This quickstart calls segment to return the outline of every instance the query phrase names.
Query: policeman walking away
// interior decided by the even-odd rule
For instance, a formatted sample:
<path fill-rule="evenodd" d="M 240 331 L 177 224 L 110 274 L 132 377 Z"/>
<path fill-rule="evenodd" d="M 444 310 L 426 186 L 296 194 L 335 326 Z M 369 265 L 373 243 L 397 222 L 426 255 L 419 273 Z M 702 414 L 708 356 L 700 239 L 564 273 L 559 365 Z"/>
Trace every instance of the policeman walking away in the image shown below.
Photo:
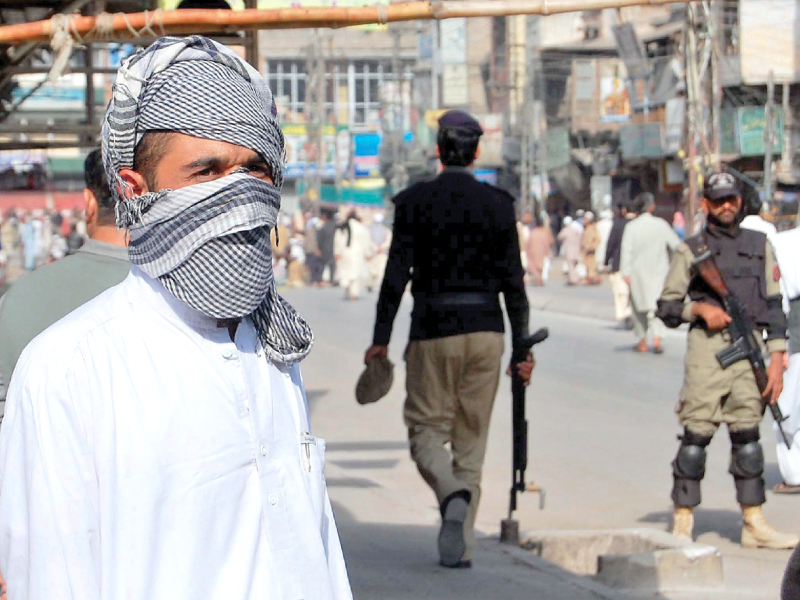
<path fill-rule="evenodd" d="M 759 438 L 759 427 L 767 402 L 776 403 L 783 385 L 783 360 L 786 347 L 786 320 L 781 308 L 780 275 L 772 247 L 763 233 L 741 228 L 742 198 L 736 179 L 726 172 L 715 172 L 706 181 L 702 206 L 707 215 L 707 226 L 676 249 L 658 306 L 658 315 L 670 328 L 688 322 L 690 326 L 685 361 L 685 376 L 676 412 L 684 431 L 673 466 L 674 484 L 672 494 L 674 505 L 673 535 L 691 539 L 693 527 L 693 509 L 701 503 L 700 485 L 705 469 L 706 449 L 721 422 L 727 424 L 732 447 L 729 472 L 733 475 L 744 522 L 741 537 L 742 546 L 786 549 L 796 547 L 798 536 L 776 532 L 764 519 L 761 506 L 765 503 L 764 457 Z M 732 317 L 723 307 L 722 299 L 691 265 L 708 249 L 727 290 L 742 304 L 754 322 L 753 339 L 760 343 L 764 339 L 771 358 L 766 374 L 766 385 L 761 393 L 749 360 L 737 360 L 724 369 L 715 355 L 731 344 Z M 687 294 L 690 301 L 684 305 Z"/>
<path fill-rule="evenodd" d="M 452 568 L 470 568 L 474 544 L 474 523 L 480 496 L 480 483 L 491 412 L 499 381 L 503 343 L 503 316 L 498 295 L 502 293 L 515 341 L 527 335 L 529 310 L 523 279 L 513 197 L 501 189 L 475 181 L 470 168 L 479 153 L 479 139 L 483 132 L 478 122 L 467 113 L 453 110 L 440 117 L 437 144 L 444 170 L 436 179 L 415 185 L 395 196 L 394 234 L 378 302 L 373 344 L 366 352 L 365 364 L 378 356 L 387 356 L 392 327 L 406 285 L 411 279 L 414 303 L 409 341 L 405 354 L 407 377 L 404 416 L 409 433 L 411 454 L 420 472 L 437 496 L 443 521 L 438 540 L 441 565 Z M 523 380 L 528 383 L 533 367 L 533 358 L 516 366 Z"/>

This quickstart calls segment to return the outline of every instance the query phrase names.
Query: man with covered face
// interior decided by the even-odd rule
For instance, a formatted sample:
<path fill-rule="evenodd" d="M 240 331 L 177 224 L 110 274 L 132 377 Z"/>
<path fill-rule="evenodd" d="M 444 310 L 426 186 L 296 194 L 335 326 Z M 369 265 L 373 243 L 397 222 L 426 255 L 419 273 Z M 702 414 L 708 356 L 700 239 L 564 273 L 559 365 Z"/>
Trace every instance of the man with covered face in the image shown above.
<path fill-rule="evenodd" d="M 764 457 L 759 438 L 759 427 L 767 403 L 777 403 L 783 384 L 783 361 L 786 348 L 786 320 L 781 308 L 780 275 L 773 250 L 764 233 L 740 228 L 742 200 L 737 182 L 728 172 L 714 172 L 706 180 L 702 204 L 708 223 L 702 231 L 677 247 L 658 305 L 657 315 L 667 326 L 677 327 L 683 322 L 689 323 L 684 379 L 676 411 L 684 431 L 677 454 L 672 464 L 674 483 L 672 493 L 674 505 L 673 534 L 690 540 L 693 534 L 693 510 L 701 502 L 700 485 L 705 473 L 706 449 L 721 423 L 726 422 L 731 443 L 730 472 L 734 477 L 737 499 L 743 514 L 742 545 L 746 547 L 793 548 L 798 544 L 798 536 L 776 532 L 765 520 L 761 509 L 765 501 Z M 731 337 L 727 327 L 732 320 L 723 307 L 722 299 L 707 285 L 693 267 L 694 258 L 705 253 L 706 249 L 712 254 L 726 286 L 746 308 L 754 320 L 756 340 L 766 339 L 766 350 L 771 356 L 766 389 L 760 394 L 749 360 L 741 360 L 723 369 L 715 355 L 730 345 Z"/>
<path fill-rule="evenodd" d="M 272 95 L 260 75 L 231 51 L 201 36 L 162 39 L 131 57 L 120 68 L 103 126 L 103 157 L 117 205 L 117 225 L 129 230 L 132 271 L 124 281 L 46 330 L 24 350 L 11 382 L 0 442 L 0 566 L 12 598 L 225 598 L 351 598 L 348 579 L 324 478 L 325 441 L 312 436 L 306 399 L 298 364 L 310 350 L 314 339 L 308 324 L 276 292 L 271 270 L 270 230 L 275 227 L 280 201 L 283 143 Z"/>

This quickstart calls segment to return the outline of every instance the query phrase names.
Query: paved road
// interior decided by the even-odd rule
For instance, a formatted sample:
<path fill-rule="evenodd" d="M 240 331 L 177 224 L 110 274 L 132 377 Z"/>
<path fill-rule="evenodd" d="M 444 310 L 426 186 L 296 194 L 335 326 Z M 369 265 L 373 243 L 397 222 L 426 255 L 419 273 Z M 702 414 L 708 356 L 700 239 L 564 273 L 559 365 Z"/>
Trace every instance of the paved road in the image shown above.
<path fill-rule="evenodd" d="M 406 297 L 397 319 L 390 354 L 397 366 L 393 391 L 377 405 L 358 407 L 352 391 L 373 332 L 375 293 L 355 302 L 344 302 L 338 289 L 285 291 L 285 295 L 310 322 L 317 336 L 316 348 L 302 366 L 317 434 L 328 439 L 328 481 L 341 525 L 355 588 L 360 598 L 491 598 L 509 597 L 523 587 L 535 598 L 597 597 L 584 588 L 551 588 L 556 585 L 579 585 L 533 567 L 516 566 L 489 539 L 483 543 L 472 574 L 445 572 L 434 565 L 438 512 L 433 495 L 422 482 L 409 459 L 401 416 L 404 374 L 402 354 L 407 337 L 411 301 Z M 594 529 L 647 526 L 666 530 L 670 515 L 670 463 L 676 450 L 678 428 L 673 411 L 680 384 L 684 338 L 682 332 L 668 332 L 663 356 L 633 354 L 633 336 L 608 321 L 534 310 L 530 327 L 549 326 L 552 337 L 538 350 L 535 380 L 529 392 L 531 464 L 528 475 L 547 488 L 547 506 L 540 512 L 536 497 L 523 497 L 518 515 L 523 529 Z M 669 595 L 670 598 L 776 598 L 788 552 L 743 550 L 738 545 L 740 518 L 731 477 L 727 474 L 729 443 L 724 431 L 710 444 L 703 503 L 697 514 L 698 539 L 722 549 L 728 589 L 718 594 Z M 504 377 L 495 407 L 484 475 L 484 494 L 477 524 L 482 532 L 496 535 L 507 508 L 510 473 L 510 385 Z M 800 531 L 796 498 L 769 494 L 766 515 L 777 527 Z M 768 487 L 779 481 L 770 423 L 762 428 L 768 465 L 766 475 Z"/>

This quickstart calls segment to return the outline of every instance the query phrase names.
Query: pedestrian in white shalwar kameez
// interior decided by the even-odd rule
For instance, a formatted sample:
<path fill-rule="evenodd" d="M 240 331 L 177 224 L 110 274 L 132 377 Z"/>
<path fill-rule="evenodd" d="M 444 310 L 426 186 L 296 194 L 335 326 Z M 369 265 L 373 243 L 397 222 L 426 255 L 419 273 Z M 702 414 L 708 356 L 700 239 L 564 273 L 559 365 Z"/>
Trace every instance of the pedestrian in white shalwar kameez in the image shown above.
<path fill-rule="evenodd" d="M 763 218 L 762 213 L 762 202 L 757 196 L 751 195 L 743 201 L 743 209 L 745 216 L 740 223 L 740 227 L 764 233 L 769 241 L 774 247 L 777 230 L 774 224 Z"/>
<path fill-rule="evenodd" d="M 337 261 L 336 266 L 336 274 L 340 286 L 345 290 L 345 298 L 349 300 L 357 300 L 360 296 L 361 290 L 368 278 L 367 259 L 374 251 L 374 246 L 369 229 L 362 224 L 353 209 L 348 215 L 344 223 L 337 229 L 334 240 L 334 253 Z"/>
<path fill-rule="evenodd" d="M 384 223 L 384 213 L 377 213 L 374 217 L 374 221 L 369 229 L 371 237 L 373 253 L 369 259 L 368 268 L 369 276 L 368 287 L 370 290 L 375 289 L 379 289 L 383 280 L 387 264 L 389 250 L 391 246 L 392 236 L 392 231 Z"/>
<path fill-rule="evenodd" d="M 648 352 L 647 337 L 648 331 L 652 337 L 653 351 L 658 354 L 662 353 L 661 338 L 663 337 L 664 325 L 655 315 L 658 299 L 661 294 L 670 265 L 670 252 L 675 250 L 680 243 L 680 239 L 668 223 L 652 214 L 655 206 L 652 194 L 643 193 L 633 200 L 633 207 L 638 216 L 627 224 L 622 235 L 620 272 L 630 286 L 634 326 L 635 332 L 640 341 L 635 349 L 639 352 Z"/>
<path fill-rule="evenodd" d="M 789 342 L 789 360 L 788 369 L 784 375 L 784 387 L 778 403 L 783 415 L 787 416 L 787 420 L 782 423 L 783 429 L 792 441 L 791 449 L 787 447 L 776 425 L 774 425 L 776 437 L 778 466 L 784 482 L 777 485 L 774 491 L 784 493 L 800 493 L 800 228 L 779 233 L 772 239 L 780 271 L 782 292 L 784 297 L 784 309 L 788 316 Z"/>
<path fill-rule="evenodd" d="M 597 230 L 600 240 L 596 253 L 598 260 L 599 271 L 604 272 L 606 269 L 604 262 L 606 254 L 607 246 L 611 230 L 613 226 L 613 212 L 609 209 L 604 209 L 600 214 L 600 218 L 597 223 Z"/>
<path fill-rule="evenodd" d="M 168 600 L 351 600 L 352 595 L 324 477 L 325 441 L 313 436 L 298 362 L 310 352 L 314 335 L 300 315 L 277 294 L 271 271 L 270 230 L 275 227 L 280 201 L 283 143 L 272 95 L 260 75 L 230 50 L 201 36 L 161 39 L 126 60 L 119 72 L 103 128 L 103 159 L 117 205 L 117 226 L 127 228 L 132 271 L 125 280 L 47 329 L 25 349 L 12 376 L 0 438 L 0 567 L 12 600 Z"/>

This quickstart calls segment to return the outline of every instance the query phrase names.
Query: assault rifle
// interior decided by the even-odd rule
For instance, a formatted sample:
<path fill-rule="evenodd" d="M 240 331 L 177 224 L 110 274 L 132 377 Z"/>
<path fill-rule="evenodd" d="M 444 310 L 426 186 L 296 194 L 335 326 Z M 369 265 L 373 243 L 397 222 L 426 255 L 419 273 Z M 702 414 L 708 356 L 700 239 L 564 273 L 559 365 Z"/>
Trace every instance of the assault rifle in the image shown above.
<path fill-rule="evenodd" d="M 697 252 L 697 256 L 692 265 L 703 280 L 722 300 L 724 309 L 732 319 L 727 328 L 731 336 L 731 345 L 717 353 L 716 357 L 723 369 L 741 360 L 748 360 L 751 365 L 759 391 L 763 393 L 767 386 L 768 378 L 765 364 L 761 349 L 753 333 L 755 325 L 745 306 L 727 288 L 711 253 L 705 245 L 701 245 Z M 787 448 L 791 448 L 791 440 L 784 430 L 782 424 L 788 417 L 783 415 L 778 404 L 767 403 Z"/>
<path fill-rule="evenodd" d="M 512 413 L 513 435 L 513 459 L 512 486 L 510 492 L 510 500 L 509 517 L 501 522 L 501 541 L 516 542 L 519 538 L 519 523 L 511 517 L 517 506 L 517 494 L 521 492 L 538 492 L 540 496 L 540 509 L 544 508 L 545 498 L 545 490 L 534 484 L 526 484 L 525 479 L 528 457 L 528 425 L 525 415 L 525 384 L 517 371 L 516 365 L 525 361 L 533 346 L 544 341 L 549 336 L 548 328 L 541 328 L 532 335 L 521 339 L 512 349 L 511 363 L 512 367 Z"/>

